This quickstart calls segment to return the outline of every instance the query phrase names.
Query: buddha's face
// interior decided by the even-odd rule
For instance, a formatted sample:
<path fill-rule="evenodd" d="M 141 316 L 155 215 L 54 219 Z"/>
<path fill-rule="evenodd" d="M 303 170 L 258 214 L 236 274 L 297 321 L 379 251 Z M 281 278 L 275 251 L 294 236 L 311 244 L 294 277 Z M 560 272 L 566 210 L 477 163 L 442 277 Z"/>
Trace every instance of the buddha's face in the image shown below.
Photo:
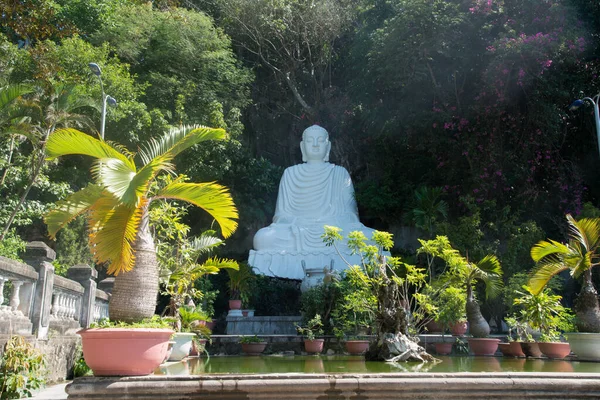
<path fill-rule="evenodd" d="M 328 137 L 327 131 L 319 127 L 310 127 L 303 134 L 303 138 L 301 145 L 303 152 L 303 161 L 310 162 L 320 162 L 327 161 L 330 148 L 330 143 Z"/>

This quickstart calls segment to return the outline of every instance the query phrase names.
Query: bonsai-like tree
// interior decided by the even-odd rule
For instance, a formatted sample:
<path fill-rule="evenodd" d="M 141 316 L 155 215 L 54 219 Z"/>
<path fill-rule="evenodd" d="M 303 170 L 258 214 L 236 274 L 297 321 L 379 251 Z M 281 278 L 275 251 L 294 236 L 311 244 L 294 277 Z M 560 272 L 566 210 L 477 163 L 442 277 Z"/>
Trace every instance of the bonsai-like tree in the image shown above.
<path fill-rule="evenodd" d="M 581 332 L 589 332 L 600 333 L 600 305 L 598 299 L 598 294 L 592 280 L 592 267 L 599 265 L 599 258 L 598 249 L 600 245 L 600 218 L 576 220 L 568 213 L 566 217 L 569 225 L 569 241 L 565 244 L 553 240 L 541 241 L 532 247 L 531 252 L 532 259 L 538 264 L 529 281 L 528 285 L 534 294 L 540 293 L 553 276 L 567 269 L 574 278 L 582 278 L 582 287 L 574 308 L 576 315 L 576 325 Z"/>
<path fill-rule="evenodd" d="M 487 337 L 491 331 L 488 323 L 481 313 L 480 308 L 475 296 L 475 285 L 479 282 L 483 282 L 485 286 L 485 290 L 486 298 L 492 298 L 496 296 L 500 293 L 502 286 L 502 269 L 500 263 L 495 255 L 487 255 L 478 262 L 474 263 L 461 255 L 459 251 L 453 248 L 445 236 L 438 236 L 435 240 L 427 241 L 421 241 L 422 245 L 418 252 L 423 252 L 442 259 L 446 263 L 449 268 L 442 279 L 446 279 L 453 283 L 462 285 L 466 291 L 467 298 L 466 303 L 466 312 L 470 333 L 475 337 Z"/>
<path fill-rule="evenodd" d="M 237 227 L 237 210 L 227 189 L 215 183 L 188 183 L 180 176 L 162 188 L 153 189 L 152 183 L 160 173 L 175 173 L 173 161 L 178 154 L 190 147 L 207 140 L 223 140 L 226 136 L 225 130 L 194 126 L 170 129 L 160 140 L 150 140 L 136 155 L 118 144 L 111 144 L 73 129 L 59 129 L 50 135 L 46 147 L 48 159 L 73 154 L 87 155 L 96 158 L 92 171 L 95 182 L 57 203 L 56 207 L 44 217 L 50 236 L 54 237 L 58 231 L 77 216 L 86 213 L 90 230 L 89 241 L 96 263 L 108 263 L 108 272 L 117 276 L 109 305 L 110 319 L 131 323 L 154 315 L 158 290 L 158 265 L 155 245 L 149 226 L 149 206 L 154 201 L 165 199 L 185 201 L 204 209 L 217 221 L 224 237 L 230 236 Z"/>

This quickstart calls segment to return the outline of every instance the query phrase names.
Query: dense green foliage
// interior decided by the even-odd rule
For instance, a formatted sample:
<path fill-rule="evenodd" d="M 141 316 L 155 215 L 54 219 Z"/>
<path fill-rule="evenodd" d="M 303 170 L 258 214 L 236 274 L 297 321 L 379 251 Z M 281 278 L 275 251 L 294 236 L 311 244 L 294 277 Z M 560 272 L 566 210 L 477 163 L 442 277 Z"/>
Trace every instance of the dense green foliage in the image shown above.
<path fill-rule="evenodd" d="M 4 346 L 2 357 L 0 359 L 0 399 L 18 399 L 32 396 L 34 390 L 38 389 L 45 383 L 45 364 L 43 356 L 40 351 L 34 348 L 33 344 L 26 341 L 24 337 L 20 336 L 12 336 Z"/>
<path fill-rule="evenodd" d="M 41 0 L 0 3 L 0 90 L 26 84 L 28 89 L 14 98 L 0 98 L 0 197 L 0 225 L 5 226 L 16 209 L 11 226 L 23 240 L 47 240 L 47 231 L 40 219 L 51 203 L 85 187 L 89 162 L 80 157 L 48 163 L 40 157 L 51 118 L 57 117 L 53 101 L 58 87 L 69 87 L 74 98 L 95 100 L 54 120 L 64 126 L 77 126 L 95 136 L 100 125 L 101 85 L 87 67 L 91 61 L 101 66 L 103 90 L 119 102 L 106 111 L 106 138 L 132 148 L 176 125 L 197 123 L 228 130 L 229 141 L 194 147 L 174 160 L 178 170 L 194 181 L 217 181 L 229 188 L 240 212 L 240 228 L 218 255 L 245 260 L 255 231 L 270 222 L 282 168 L 301 161 L 297 145 L 303 128 L 317 122 L 329 130 L 334 144 L 330 160 L 347 168 L 353 176 L 361 217 L 368 225 L 394 232 L 403 225 L 419 227 L 423 239 L 445 234 L 456 249 L 475 260 L 493 252 L 502 263 L 505 280 L 534 266 L 528 250 L 544 237 L 564 237 L 564 213 L 592 217 L 600 195 L 597 142 L 589 105 L 574 113 L 566 108 L 576 98 L 599 93 L 600 6 L 595 2 L 520 0 L 201 0 L 148 2 L 119 0 Z M 55 243 L 58 271 L 73 263 L 92 262 L 84 238 L 87 223 L 82 217 L 63 230 Z M 210 228 L 210 220 L 193 209 L 183 219 L 193 237 Z M 6 234 L 0 253 L 16 258 L 15 234 Z M 495 301 L 483 306 L 487 317 L 513 305 Z M 283 283 L 274 297 L 292 290 Z M 289 301 L 284 315 L 299 308 Z M 88 118 L 94 126 L 80 125 Z"/>

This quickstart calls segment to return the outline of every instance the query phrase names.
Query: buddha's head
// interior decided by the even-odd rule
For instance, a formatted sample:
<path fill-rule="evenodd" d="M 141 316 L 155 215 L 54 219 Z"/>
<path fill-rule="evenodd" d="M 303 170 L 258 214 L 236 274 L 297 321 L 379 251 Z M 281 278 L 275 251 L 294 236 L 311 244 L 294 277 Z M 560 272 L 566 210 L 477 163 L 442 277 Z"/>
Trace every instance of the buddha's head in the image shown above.
<path fill-rule="evenodd" d="M 327 130 L 317 125 L 313 125 L 303 131 L 302 140 L 300 144 L 302 155 L 302 162 L 315 163 L 328 162 L 331 144 Z"/>

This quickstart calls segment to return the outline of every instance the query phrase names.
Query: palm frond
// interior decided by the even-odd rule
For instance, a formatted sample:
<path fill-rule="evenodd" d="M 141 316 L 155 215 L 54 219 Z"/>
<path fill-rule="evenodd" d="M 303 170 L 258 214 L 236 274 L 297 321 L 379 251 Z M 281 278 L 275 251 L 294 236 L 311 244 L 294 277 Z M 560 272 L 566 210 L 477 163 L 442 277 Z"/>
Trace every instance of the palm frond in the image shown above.
<path fill-rule="evenodd" d="M 49 137 L 46 147 L 47 159 L 51 160 L 61 156 L 73 154 L 87 155 L 99 159 L 105 159 L 114 158 L 122 161 L 135 173 L 136 169 L 133 161 L 121 152 L 102 141 L 75 129 L 67 128 L 63 128 L 55 130 Z"/>
<path fill-rule="evenodd" d="M 550 239 L 547 241 L 541 241 L 534 245 L 531 250 L 531 256 L 534 262 L 538 262 L 543 259 L 549 256 L 556 255 L 564 255 L 568 254 L 572 251 L 569 246 L 559 242 Z"/>
<path fill-rule="evenodd" d="M 537 295 L 543 290 L 545 286 L 552 277 L 565 270 L 570 268 L 557 256 L 544 258 L 540 263 L 539 266 L 530 276 L 527 286 L 529 286 L 532 293 Z"/>
<path fill-rule="evenodd" d="M 502 288 L 503 284 L 502 278 L 503 272 L 499 261 L 495 255 L 487 255 L 476 264 L 475 263 L 476 271 L 476 276 L 485 283 L 486 293 L 486 298 L 493 298 L 499 294 Z"/>
<path fill-rule="evenodd" d="M 122 203 L 116 198 L 112 196 L 104 196 L 92 207 L 89 219 L 90 233 L 89 242 L 96 261 L 100 263 L 109 262 L 108 273 L 116 275 L 130 270 L 134 267 L 135 257 L 132 245 L 136 238 L 144 207 L 147 202 L 141 202 L 137 208 L 131 208 Z"/>
<path fill-rule="evenodd" d="M 132 175 L 127 188 L 120 196 L 121 196 L 122 201 L 128 204 L 133 205 L 137 204 L 138 199 L 146 195 L 150 184 L 156 175 L 161 171 L 174 172 L 174 167 L 172 163 L 168 162 L 168 157 L 160 156 L 153 159 L 139 170 L 136 174 Z"/>
<path fill-rule="evenodd" d="M 168 154 L 171 159 L 182 151 L 198 143 L 208 140 L 223 140 L 226 136 L 226 132 L 222 129 L 210 128 L 198 125 L 193 125 L 176 128 L 172 128 L 167 132 L 163 136 L 160 140 L 152 139 L 143 146 L 139 153 L 143 164 L 148 164 L 153 159 Z"/>
<path fill-rule="evenodd" d="M 124 197 L 130 187 L 132 181 L 136 175 L 136 173 L 130 169 L 130 165 L 127 165 L 122 159 L 112 158 L 103 158 L 95 161 L 91 169 L 93 175 L 96 182 L 117 197 L 130 206 L 134 207 L 137 203 L 136 198 L 126 200 Z"/>
<path fill-rule="evenodd" d="M 600 239 L 600 219 L 596 218 L 592 219 L 582 219 L 577 221 L 568 213 L 566 217 L 569 224 L 569 235 L 572 240 L 582 244 L 587 252 L 593 252 L 598 247 Z"/>
<path fill-rule="evenodd" d="M 200 255 L 208 254 L 216 248 L 224 244 L 224 241 L 217 237 L 208 233 L 204 232 L 199 237 L 195 237 L 192 241 L 191 245 L 195 252 L 195 256 L 196 260 Z"/>
<path fill-rule="evenodd" d="M 93 205 L 101 196 L 103 189 L 97 185 L 91 185 L 69 196 L 67 199 L 57 202 L 56 207 L 49 212 L 44 217 L 44 221 L 47 225 L 49 234 L 52 239 L 55 239 L 56 233 L 67 224 L 75 218 L 90 209 Z"/>
<path fill-rule="evenodd" d="M 4 109 L 11 104 L 21 96 L 30 93 L 34 91 L 34 86 L 27 84 L 13 84 L 0 88 L 0 110 Z"/>
<path fill-rule="evenodd" d="M 162 189 L 155 195 L 154 199 L 161 199 L 159 198 L 182 200 L 193 204 L 203 209 L 211 215 L 217 222 L 221 228 L 223 237 L 227 238 L 234 232 L 237 227 L 237 223 L 238 213 L 231 196 L 227 188 L 215 183 L 191 183 L 173 182 Z"/>

